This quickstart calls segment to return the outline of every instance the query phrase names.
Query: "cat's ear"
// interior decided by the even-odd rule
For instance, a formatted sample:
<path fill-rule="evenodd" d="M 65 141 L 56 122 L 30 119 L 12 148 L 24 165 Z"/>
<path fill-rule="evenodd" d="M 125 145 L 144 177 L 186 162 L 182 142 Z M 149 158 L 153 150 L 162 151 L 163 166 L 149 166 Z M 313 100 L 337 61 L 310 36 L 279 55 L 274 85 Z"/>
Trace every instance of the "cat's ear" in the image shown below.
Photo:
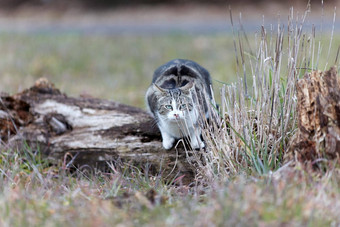
<path fill-rule="evenodd" d="M 188 91 L 193 87 L 194 83 L 195 82 L 191 81 L 179 89 L 183 90 L 181 91 Z"/>
<path fill-rule="evenodd" d="M 156 84 L 154 82 L 152 85 L 154 91 L 156 91 L 162 93 L 166 93 L 167 91 Z"/>

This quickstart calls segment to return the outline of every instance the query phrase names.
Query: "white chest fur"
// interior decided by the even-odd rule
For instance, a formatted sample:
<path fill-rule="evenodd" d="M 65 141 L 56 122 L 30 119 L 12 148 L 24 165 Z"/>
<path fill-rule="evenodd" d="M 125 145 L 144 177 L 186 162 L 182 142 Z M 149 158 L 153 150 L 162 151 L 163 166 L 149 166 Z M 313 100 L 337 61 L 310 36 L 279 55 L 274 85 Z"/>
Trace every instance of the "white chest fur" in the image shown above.
<path fill-rule="evenodd" d="M 184 114 L 183 112 L 181 113 L 174 111 L 168 113 L 172 115 L 170 117 L 166 116 L 158 115 L 158 125 L 162 135 L 163 141 L 163 145 L 165 149 L 170 149 L 174 144 L 175 139 L 179 139 L 185 137 L 189 138 L 192 148 L 195 149 L 203 148 L 204 144 L 200 138 L 200 130 L 198 124 L 197 126 L 198 112 L 194 109 L 188 113 L 184 116 L 179 119 L 175 119 L 172 117 L 176 114 Z"/>

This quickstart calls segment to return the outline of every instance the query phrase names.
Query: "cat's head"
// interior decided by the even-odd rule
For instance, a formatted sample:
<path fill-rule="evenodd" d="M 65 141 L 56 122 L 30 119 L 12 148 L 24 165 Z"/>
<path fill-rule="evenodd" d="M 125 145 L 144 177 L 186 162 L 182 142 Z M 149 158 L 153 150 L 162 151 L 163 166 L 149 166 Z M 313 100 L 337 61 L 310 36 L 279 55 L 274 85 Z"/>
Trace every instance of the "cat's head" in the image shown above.
<path fill-rule="evenodd" d="M 157 111 L 159 115 L 163 120 L 172 121 L 187 121 L 194 109 L 194 106 L 190 92 L 190 90 L 193 86 L 193 82 L 191 82 L 182 87 L 173 89 L 166 89 L 162 88 L 155 84 L 152 85 L 154 90 L 157 95 Z"/>

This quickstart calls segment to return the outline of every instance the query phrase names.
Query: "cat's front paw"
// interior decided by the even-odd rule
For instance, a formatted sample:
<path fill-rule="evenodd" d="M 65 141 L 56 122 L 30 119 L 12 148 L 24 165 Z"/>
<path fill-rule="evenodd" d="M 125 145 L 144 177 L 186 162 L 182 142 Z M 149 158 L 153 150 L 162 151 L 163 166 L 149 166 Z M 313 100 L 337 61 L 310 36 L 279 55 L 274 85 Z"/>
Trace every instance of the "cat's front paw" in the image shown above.
<path fill-rule="evenodd" d="M 204 142 L 199 139 L 200 140 L 195 139 L 191 141 L 191 146 L 193 150 L 196 150 L 203 149 L 205 146 Z"/>
<path fill-rule="evenodd" d="M 163 147 L 167 150 L 168 150 L 172 148 L 175 141 L 175 139 L 173 138 L 166 138 L 168 139 L 163 139 L 163 143 L 162 141 Z"/>

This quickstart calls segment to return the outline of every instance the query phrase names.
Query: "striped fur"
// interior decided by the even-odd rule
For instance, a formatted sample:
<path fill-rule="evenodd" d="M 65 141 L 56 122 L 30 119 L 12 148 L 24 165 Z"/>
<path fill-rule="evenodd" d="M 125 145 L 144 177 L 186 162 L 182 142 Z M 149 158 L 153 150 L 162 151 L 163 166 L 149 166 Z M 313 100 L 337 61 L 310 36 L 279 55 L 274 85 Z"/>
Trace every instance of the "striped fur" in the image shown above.
<path fill-rule="evenodd" d="M 154 73 L 152 83 L 148 89 L 146 95 L 146 100 L 147 106 L 150 112 L 154 117 L 162 134 L 164 148 L 168 149 L 172 148 L 176 139 L 187 137 L 191 140 L 191 145 L 193 149 L 203 148 L 204 144 L 200 138 L 200 131 L 198 125 L 198 119 L 200 115 L 207 115 L 208 109 L 206 100 L 212 100 L 210 88 L 211 84 L 211 79 L 208 71 L 198 64 L 190 60 L 179 59 L 175 59 L 159 67 Z"/>

